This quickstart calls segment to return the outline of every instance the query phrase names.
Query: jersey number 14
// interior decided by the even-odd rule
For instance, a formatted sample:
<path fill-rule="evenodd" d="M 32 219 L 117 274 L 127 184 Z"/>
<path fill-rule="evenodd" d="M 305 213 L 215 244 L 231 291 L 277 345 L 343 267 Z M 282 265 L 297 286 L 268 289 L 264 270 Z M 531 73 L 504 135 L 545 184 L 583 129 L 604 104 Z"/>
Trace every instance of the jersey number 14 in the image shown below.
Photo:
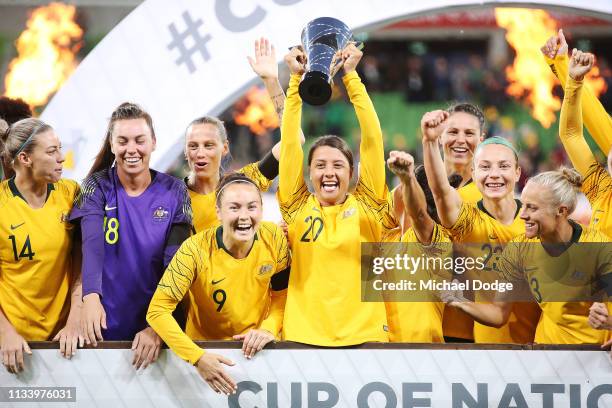
<path fill-rule="evenodd" d="M 32 250 L 29 235 L 27 235 L 25 242 L 18 254 L 18 247 L 15 235 L 11 235 L 8 237 L 12 242 L 12 246 L 14 258 L 15 261 L 19 261 L 21 257 L 22 258 L 27 258 L 31 261 L 35 254 Z"/>

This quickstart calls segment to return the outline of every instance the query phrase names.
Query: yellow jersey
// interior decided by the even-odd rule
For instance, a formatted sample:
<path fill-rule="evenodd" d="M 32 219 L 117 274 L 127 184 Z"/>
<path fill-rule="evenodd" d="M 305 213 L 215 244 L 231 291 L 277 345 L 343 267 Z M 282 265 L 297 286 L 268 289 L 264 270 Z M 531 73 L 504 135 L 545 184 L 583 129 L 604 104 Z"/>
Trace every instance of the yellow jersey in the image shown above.
<path fill-rule="evenodd" d="M 405 301 L 391 301 L 392 299 L 385 300 L 389 330 L 389 341 L 394 342 L 431 343 L 444 343 L 442 328 L 442 318 L 445 307 L 443 302 Z M 440 225 L 435 224 L 430 245 L 420 245 L 414 229 L 410 228 L 402 237 L 401 242 L 415 244 L 409 247 L 409 257 L 419 257 L 422 253 L 433 254 L 429 256 L 452 256 L 451 241 Z M 414 281 L 434 279 L 432 271 L 421 269 L 415 273 Z M 448 252 L 445 255 L 438 252 Z"/>
<path fill-rule="evenodd" d="M 612 119 L 594 93 L 586 86 L 584 98 L 576 107 L 584 116 L 585 126 L 604 155 L 608 154 L 612 145 Z M 545 58 L 552 71 L 556 75 L 565 91 L 565 98 L 569 95 L 566 88 L 576 83 L 568 74 L 569 58 L 567 54 L 558 55 L 553 59 L 546 57 Z M 582 133 L 582 125 L 580 130 Z"/>
<path fill-rule="evenodd" d="M 612 236 L 612 217 L 609 212 L 612 207 L 612 179 L 604 167 L 598 163 L 584 138 L 583 132 L 582 111 L 586 109 L 580 109 L 583 90 L 582 83 L 569 78 L 565 90 L 565 94 L 560 115 L 559 133 L 561 141 L 574 167 L 583 177 L 582 191 L 590 202 L 592 209 L 590 227 L 598 229 L 608 236 Z M 600 116 L 605 115 L 609 118 L 604 109 Z"/>
<path fill-rule="evenodd" d="M 570 244 L 557 256 L 550 255 L 544 248 L 538 238 L 528 238 L 523 234 L 513 239 L 505 248 L 501 258 L 500 271 L 507 280 L 524 283 L 528 285 L 533 296 L 543 311 L 535 333 L 535 342 L 546 344 L 602 344 L 606 339 L 607 331 L 592 329 L 588 323 L 589 309 L 593 302 L 581 301 L 558 301 L 563 298 L 588 299 L 604 274 L 609 273 L 612 262 L 612 251 L 609 245 L 591 245 L 581 249 L 577 243 L 608 243 L 611 239 L 593 228 L 584 228 L 572 221 L 573 233 Z"/>
<path fill-rule="evenodd" d="M 62 179 L 56 183 L 48 185 L 48 197 L 42 208 L 34 209 L 29 206 L 16 187 L 13 179 L 0 182 L 0 243 L 0 307 L 17 332 L 28 341 L 49 341 L 65 324 L 70 305 L 69 292 L 72 279 L 72 251 L 74 226 L 67 220 L 79 190 L 78 184 L 71 180 Z"/>
<path fill-rule="evenodd" d="M 383 302 L 362 302 L 361 297 L 361 242 L 380 242 L 384 228 L 392 229 L 388 219 L 391 213 L 385 179 L 385 164 L 381 128 L 372 103 L 356 72 L 345 74 L 343 80 L 357 115 L 362 132 L 360 147 L 360 166 L 359 179 L 354 193 L 350 193 L 342 204 L 323 207 L 308 190 L 304 180 L 303 169 L 304 153 L 300 143 L 301 101 L 298 91 L 301 75 L 292 75 L 285 105 L 281 131 L 281 151 L 278 198 L 282 216 L 289 227 L 289 238 L 292 248 L 292 271 L 290 277 L 283 326 L 283 339 L 291 341 L 323 346 L 347 346 L 372 341 L 387 341 L 385 306 Z"/>
<path fill-rule="evenodd" d="M 459 255 L 475 258 L 484 258 L 485 270 L 498 273 L 498 261 L 504 245 L 514 237 L 524 233 L 524 223 L 519 216 L 521 204 L 517 199 L 517 210 L 512 224 L 508 225 L 502 224 L 487 212 L 482 200 L 475 204 L 463 203 L 457 220 L 453 226 L 448 229 L 451 239 L 455 243 L 463 243 L 469 245 L 463 248 L 467 253 Z M 474 340 L 478 343 L 532 343 L 540 312 L 537 303 L 521 302 L 513 305 L 511 314 L 508 323 L 500 328 L 493 328 L 474 321 Z"/>
<path fill-rule="evenodd" d="M 191 200 L 191 204 L 193 212 L 193 227 L 196 233 L 204 230 L 210 228 L 220 225 L 216 211 L 216 192 L 211 192 L 207 194 L 200 194 L 188 188 L 188 192 Z M 237 173 L 242 173 L 251 179 L 262 192 L 267 191 L 272 184 L 273 180 L 269 180 L 259 169 L 259 162 L 255 162 L 247 165 L 238 170 Z"/>
<path fill-rule="evenodd" d="M 223 230 L 222 226 L 211 228 L 192 236 L 182 244 L 172 260 L 159 283 L 148 310 L 147 320 L 151 326 L 177 355 L 193 364 L 199 360 L 203 352 L 192 340 L 231 340 L 232 336 L 244 333 L 251 329 L 264 329 L 278 336 L 282 322 L 285 290 L 275 293 L 270 289 L 273 276 L 287 270 L 290 264 L 288 245 L 282 229 L 273 223 L 264 221 L 260 225 L 250 252 L 244 259 L 236 259 L 224 247 L 222 238 Z M 179 302 L 186 297 L 187 301 L 187 318 L 185 334 L 171 315 Z"/>
<path fill-rule="evenodd" d="M 468 340 L 473 340 L 474 338 L 473 332 L 474 322 L 471 316 L 468 315 L 459 309 L 452 307 L 444 308 L 443 323 L 444 336 Z M 474 182 L 471 179 L 468 183 L 458 189 L 457 190 L 463 201 L 467 203 L 476 203 L 482 199 L 482 195 Z"/>

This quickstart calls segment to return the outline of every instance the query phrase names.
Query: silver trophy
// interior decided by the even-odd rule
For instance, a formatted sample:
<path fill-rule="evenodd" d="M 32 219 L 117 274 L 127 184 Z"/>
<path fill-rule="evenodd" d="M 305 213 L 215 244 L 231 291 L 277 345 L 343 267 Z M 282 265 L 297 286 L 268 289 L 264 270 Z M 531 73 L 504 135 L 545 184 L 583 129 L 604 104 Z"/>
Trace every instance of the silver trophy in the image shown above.
<path fill-rule="evenodd" d="M 302 31 L 301 38 L 302 46 L 307 57 L 307 63 L 306 72 L 299 86 L 299 93 L 303 101 L 313 105 L 323 105 L 330 99 L 332 91 L 331 84 L 334 76 L 342 66 L 342 59 L 337 56 L 337 52 L 344 49 L 352 40 L 352 33 L 348 26 L 338 19 L 327 17 L 320 17 L 309 22 Z"/>

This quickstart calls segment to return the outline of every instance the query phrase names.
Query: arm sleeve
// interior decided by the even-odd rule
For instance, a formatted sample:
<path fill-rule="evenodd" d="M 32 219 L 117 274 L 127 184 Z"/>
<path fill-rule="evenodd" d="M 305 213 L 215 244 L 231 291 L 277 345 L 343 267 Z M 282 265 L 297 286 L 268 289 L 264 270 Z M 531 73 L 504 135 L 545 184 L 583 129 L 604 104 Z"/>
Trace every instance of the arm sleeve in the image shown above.
<path fill-rule="evenodd" d="M 302 102 L 298 92 L 299 83 L 301 79 L 301 75 L 292 75 L 290 81 L 286 99 L 281 128 L 281 147 L 279 171 L 279 187 L 277 195 L 282 216 L 288 224 L 292 223 L 298 211 L 304 204 L 309 194 L 304 180 L 303 169 L 303 160 L 304 156 L 302 146 L 300 142 L 300 131 Z"/>
<path fill-rule="evenodd" d="M 474 223 L 480 220 L 481 215 L 476 205 L 464 202 L 462 202 L 458 217 L 454 225 L 453 225 L 445 230 L 454 242 L 456 240 L 461 241 L 474 230 Z"/>
<path fill-rule="evenodd" d="M 353 105 L 361 130 L 360 155 L 359 183 L 363 184 L 366 189 L 371 191 L 376 198 L 386 200 L 385 166 L 383 140 L 382 132 L 378 118 L 372 102 L 368 95 L 365 87 L 361 81 L 355 70 L 343 76 L 343 81 L 346 87 L 350 100 Z"/>
<path fill-rule="evenodd" d="M 183 223 L 181 224 L 173 224 L 167 238 L 164 249 L 164 267 L 167 268 L 175 254 L 180 246 L 185 240 L 189 238 L 191 231 L 192 226 L 189 224 Z"/>
<path fill-rule="evenodd" d="M 105 249 L 103 227 L 103 215 L 91 214 L 81 217 L 80 223 L 82 238 L 82 296 L 97 292 L 102 298 L 104 296 L 102 289 L 102 280 Z"/>
<path fill-rule="evenodd" d="M 584 117 L 585 125 L 591 135 L 604 154 L 607 155 L 612 145 L 612 119 L 594 93 L 586 86 L 581 104 L 582 113 Z M 553 60 L 546 58 L 547 63 L 560 81 L 563 88 L 565 89 L 570 79 L 568 75 L 569 58 L 568 55 L 559 55 Z"/>
<path fill-rule="evenodd" d="M 183 243 L 170 263 L 164 274 L 150 303 L 147 314 L 147 322 L 172 350 L 181 358 L 192 364 L 196 363 L 205 351 L 197 346 L 182 330 L 172 314 L 178 304 L 183 298 L 196 278 L 198 265 L 198 253 L 197 246 L 192 238 Z"/>
<path fill-rule="evenodd" d="M 274 179 L 279 174 L 279 163 L 270 151 L 263 159 L 258 162 L 249 164 L 238 170 L 238 173 L 242 173 L 251 179 L 261 191 L 267 191 L 271 186 Z"/>
<path fill-rule="evenodd" d="M 597 162 L 584 138 L 583 133 L 582 112 L 580 107 L 582 90 L 582 82 L 577 82 L 570 78 L 565 89 L 564 97 L 560 115 L 559 132 L 562 143 L 573 165 L 584 178 L 588 172 L 590 167 L 597 163 Z"/>

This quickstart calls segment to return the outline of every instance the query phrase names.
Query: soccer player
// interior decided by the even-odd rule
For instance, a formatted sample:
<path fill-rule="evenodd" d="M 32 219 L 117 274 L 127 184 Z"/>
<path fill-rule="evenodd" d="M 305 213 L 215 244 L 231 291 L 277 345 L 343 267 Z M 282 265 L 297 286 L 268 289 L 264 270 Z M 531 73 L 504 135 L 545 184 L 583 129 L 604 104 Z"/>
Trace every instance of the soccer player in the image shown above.
<path fill-rule="evenodd" d="M 24 369 L 23 352 L 31 354 L 27 341 L 59 340 L 61 354 L 68 359 L 75 354 L 79 340 L 79 323 L 81 307 L 80 261 L 80 249 L 77 242 L 73 249 L 74 227 L 68 221 L 68 215 L 79 188 L 76 182 L 61 178 L 64 159 L 59 138 L 51 127 L 38 119 L 29 118 L 18 121 L 9 128 L 6 122 L 0 120 L 0 157 L 11 171 L 9 179 L 0 183 L 0 296 L 0 348 L 3 364 L 10 373 L 18 373 Z"/>
<path fill-rule="evenodd" d="M 584 117 L 585 126 L 602 152 L 607 155 L 612 147 L 612 119 L 603 106 L 592 91 L 588 88 L 584 91 L 584 98 L 578 106 L 580 106 Z M 551 37 L 541 48 L 542 53 L 543 53 L 548 64 L 561 83 L 562 86 L 565 90 L 572 82 L 568 72 L 570 61 L 568 61 L 568 46 L 562 29 L 560 29 L 557 35 Z M 574 83 L 569 89 L 574 89 L 575 85 Z"/>
<path fill-rule="evenodd" d="M 594 60 L 594 55 L 574 49 L 569 64 L 569 77 L 567 81 L 560 117 L 559 132 L 560 138 L 569 157 L 575 168 L 583 177 L 582 191 L 590 202 L 592 209 L 592 214 L 590 226 L 598 229 L 608 236 L 612 236 L 612 219 L 611 215 L 612 201 L 612 178 L 606 169 L 598 163 L 584 138 L 583 132 L 582 113 L 587 111 L 585 106 L 582 110 L 583 78 L 593 68 Z M 608 169 L 612 169 L 612 148 L 608 153 Z"/>
<path fill-rule="evenodd" d="M 279 334 L 282 323 L 290 261 L 287 241 L 281 228 L 273 223 L 262 221 L 262 201 L 260 191 L 256 183 L 244 175 L 238 173 L 225 176 L 217 186 L 216 209 L 222 224 L 194 235 L 182 244 L 163 276 L 153 297 L 147 315 L 148 322 L 178 356 L 194 365 L 204 380 L 217 392 L 228 394 L 235 392 L 236 385 L 223 370 L 221 364 L 234 365 L 231 361 L 219 355 L 206 352 L 197 346 L 192 340 L 243 340 L 243 352 L 249 359 Z M 190 306 L 185 333 L 180 328 L 172 316 L 173 310 L 184 297 L 188 297 Z"/>
<path fill-rule="evenodd" d="M 133 340 L 134 364 L 136 368 L 145 367 L 157 358 L 161 344 L 159 336 L 147 325 L 145 317 L 148 305 L 165 268 L 182 242 L 189 236 L 191 227 L 191 207 L 185 184 L 179 180 L 149 168 L 149 162 L 156 140 L 151 117 L 137 105 L 123 102 L 112 114 L 103 144 L 86 179 L 71 216 L 71 220 L 80 220 L 83 240 L 83 307 L 82 328 L 86 341 L 96 346 L 98 340 Z"/>
<path fill-rule="evenodd" d="M 485 138 L 485 117 L 479 107 L 471 103 L 463 102 L 451 105 L 446 111 L 449 115 L 447 124 L 440 137 L 440 142 L 442 149 L 445 168 L 448 177 L 459 175 L 461 179 L 457 189 L 463 200 L 469 203 L 475 203 L 482 199 L 482 196 L 472 179 L 473 154 L 477 146 Z M 444 308 L 443 326 L 445 338 L 449 341 L 460 342 L 473 341 L 473 320 L 468 316 L 456 308 Z M 402 201 L 401 185 L 393 191 L 393 206 L 396 218 L 401 221 L 404 234 L 410 226 L 409 219 Z M 398 236 L 392 236 L 389 240 L 396 241 Z"/>
<path fill-rule="evenodd" d="M 185 181 L 187 185 L 193 209 L 195 232 L 199 232 L 219 224 L 215 209 L 215 191 L 222 174 L 222 160 L 229 152 L 228 136 L 223 122 L 214 117 L 205 116 L 196 119 L 190 123 L 186 131 L 185 154 L 190 171 Z M 254 72 L 262 79 L 275 107 L 277 113 L 281 120 L 285 97 L 282 87 L 278 80 L 278 67 L 274 48 L 266 38 L 255 41 L 255 58 L 247 57 Z M 267 191 L 273 180 L 278 174 L 278 160 L 280 156 L 280 146 L 278 142 L 272 149 L 261 161 L 244 166 L 238 172 L 245 174 L 255 182 L 261 191 Z M 301 134 L 302 144 L 305 138 Z"/>
<path fill-rule="evenodd" d="M 573 170 L 562 169 L 538 174 L 529 180 L 520 196 L 522 201 L 521 218 L 525 223 L 524 233 L 511 240 L 502 252 L 499 270 L 508 281 L 527 286 L 542 310 L 535 334 L 535 342 L 547 344 L 602 344 L 608 333 L 588 327 L 589 309 L 592 305 L 587 299 L 610 281 L 611 276 L 612 252 L 608 245 L 590 245 L 586 243 L 609 243 L 609 238 L 597 230 L 583 227 L 568 218 L 575 208 L 581 183 L 581 176 Z M 451 295 L 449 304 L 462 309 L 483 324 L 499 327 L 507 322 L 510 314 L 511 304 L 504 301 L 510 292 L 505 292 L 493 303 L 456 302 Z"/>
<path fill-rule="evenodd" d="M 403 152 L 391 151 L 387 164 L 389 168 L 401 181 L 403 200 L 411 227 L 402 235 L 401 242 L 413 244 L 409 247 L 410 256 L 419 257 L 423 254 L 433 257 L 452 256 L 451 242 L 447 235 L 439 224 L 434 199 L 428 185 L 424 167 L 420 166 L 414 169 L 414 159 L 410 154 Z M 397 299 L 386 299 L 387 318 L 389 327 L 389 337 L 391 342 L 418 342 L 422 343 L 437 342 L 444 342 L 443 331 L 443 322 L 444 304 L 433 298 L 429 301 L 413 298 L 411 302 L 406 294 Z M 435 279 L 434 271 L 421 269 L 412 276 L 412 281 Z M 462 180 L 460 175 L 452 175 L 450 182 L 455 189 Z"/>
<path fill-rule="evenodd" d="M 483 196 L 482 200 L 475 204 L 465 202 L 457 191 L 449 184 L 442 159 L 439 152 L 438 141 L 449 115 L 443 111 L 434 111 L 425 114 L 422 119 L 424 161 L 429 184 L 433 194 L 441 224 L 448 229 L 452 242 L 471 244 L 462 249 L 473 259 L 480 257 L 485 258 L 486 268 L 495 274 L 495 260 L 504 243 L 523 231 L 523 221 L 518 217 L 521 205 L 519 201 L 514 199 L 514 187 L 520 175 L 517 152 L 509 142 L 499 137 L 492 137 L 479 144 L 474 153 L 474 166 L 473 175 L 476 185 Z M 537 305 L 523 303 L 514 305 L 512 324 L 499 329 L 494 329 L 478 324 L 474 324 L 474 341 L 482 343 L 530 343 L 532 339 L 539 312 Z"/>
<path fill-rule="evenodd" d="M 315 141 L 308 154 L 309 177 L 315 194 L 309 192 L 303 174 L 304 155 L 300 142 L 300 129 L 302 102 L 298 90 L 306 57 L 300 49 L 294 47 L 285 58 L 291 72 L 290 83 L 281 128 L 281 151 L 278 198 L 283 219 L 288 225 L 289 240 L 292 247 L 292 265 L 283 325 L 283 336 L 285 340 L 324 346 L 349 346 L 371 341 L 387 341 L 385 305 L 381 302 L 362 302 L 360 298 L 361 288 L 361 242 L 379 242 L 384 228 L 392 228 L 386 217 L 390 215 L 388 206 L 382 133 L 374 107 L 355 69 L 363 53 L 352 44 L 341 52 L 344 63 L 344 82 L 361 127 L 360 164 L 359 178 L 354 193 L 349 193 L 349 182 L 353 172 L 353 155 L 346 142 L 336 136 L 322 136 Z M 316 308 L 306 306 L 316 304 Z"/>

